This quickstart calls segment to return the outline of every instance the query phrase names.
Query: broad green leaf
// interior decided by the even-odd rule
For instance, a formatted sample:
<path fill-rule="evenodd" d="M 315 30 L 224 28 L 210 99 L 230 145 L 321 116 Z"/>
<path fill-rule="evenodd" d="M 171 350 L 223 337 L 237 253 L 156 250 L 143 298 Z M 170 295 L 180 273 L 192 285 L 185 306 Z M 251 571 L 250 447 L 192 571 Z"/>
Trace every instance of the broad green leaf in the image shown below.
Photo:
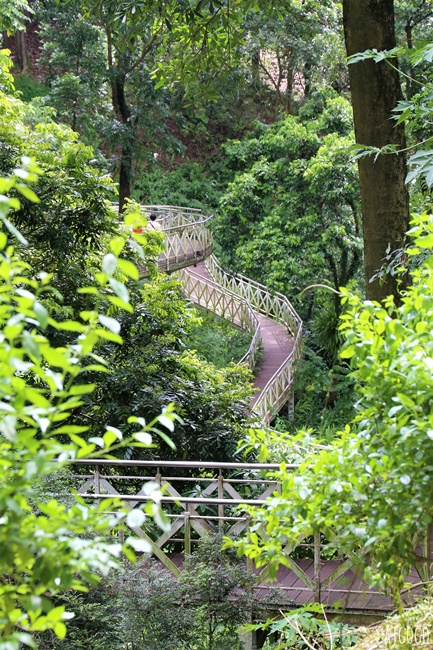
<path fill-rule="evenodd" d="M 101 314 L 99 314 L 98 319 L 101 324 L 106 327 L 111 331 L 117 334 L 120 332 L 121 326 L 119 322 L 115 319 L 111 317 Z"/>

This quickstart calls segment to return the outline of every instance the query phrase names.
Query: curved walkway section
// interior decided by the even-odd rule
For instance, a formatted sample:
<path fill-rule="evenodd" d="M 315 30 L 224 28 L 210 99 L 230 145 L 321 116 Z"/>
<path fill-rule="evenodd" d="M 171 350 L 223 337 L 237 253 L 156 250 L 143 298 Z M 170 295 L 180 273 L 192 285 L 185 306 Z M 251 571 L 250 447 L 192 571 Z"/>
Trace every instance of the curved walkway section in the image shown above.
<path fill-rule="evenodd" d="M 146 215 L 156 214 L 166 236 L 165 249 L 158 262 L 158 268 L 165 272 L 181 271 L 185 295 L 198 304 L 230 320 L 236 325 L 252 333 L 252 343 L 246 356 L 239 362 L 246 362 L 253 369 L 256 365 L 260 344 L 263 349 L 263 357 L 258 370 L 255 383 L 256 392 L 251 401 L 252 410 L 264 424 L 269 424 L 282 407 L 289 401 L 292 395 L 294 363 L 302 354 L 302 321 L 286 297 L 279 293 L 272 293 L 266 287 L 243 276 L 224 269 L 213 254 L 213 239 L 208 224 L 212 216 L 199 210 L 176 206 L 141 206 Z"/>
<path fill-rule="evenodd" d="M 164 251 L 158 261 L 158 267 L 160 271 L 173 272 L 202 261 L 213 252 L 213 237 L 207 225 L 213 216 L 209 213 L 204 213 L 200 210 L 175 206 L 143 206 L 146 215 L 155 214 L 166 236 L 166 243 Z"/>

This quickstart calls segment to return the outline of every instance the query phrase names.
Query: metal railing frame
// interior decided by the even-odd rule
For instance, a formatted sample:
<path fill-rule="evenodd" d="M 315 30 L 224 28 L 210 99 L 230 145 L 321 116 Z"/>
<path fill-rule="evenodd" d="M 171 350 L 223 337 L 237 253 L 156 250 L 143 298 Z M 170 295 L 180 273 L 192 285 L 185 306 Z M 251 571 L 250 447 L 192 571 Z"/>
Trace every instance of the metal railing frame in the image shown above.
<path fill-rule="evenodd" d="M 182 292 L 192 301 L 199 306 L 203 307 L 228 320 L 251 335 L 251 340 L 248 350 L 237 363 L 245 363 L 252 371 L 256 365 L 259 356 L 261 345 L 260 324 L 256 314 L 247 300 L 222 287 L 218 284 L 196 273 L 188 268 L 180 271 L 179 276 L 182 282 Z"/>
<path fill-rule="evenodd" d="M 148 522 L 139 527 L 131 525 L 131 531 L 150 544 L 152 554 L 157 558 L 177 577 L 181 571 L 171 559 L 171 553 L 163 551 L 166 545 L 181 544 L 184 553 L 190 554 L 194 543 L 198 543 L 201 538 L 219 532 L 234 538 L 246 531 L 252 522 L 250 516 L 242 513 L 242 506 L 264 506 L 267 502 L 267 497 L 280 491 L 279 480 L 273 477 L 260 476 L 260 472 L 272 472 L 279 468 L 279 464 L 261 463 L 225 463 L 196 461 L 130 461 L 98 459 L 72 461 L 73 465 L 94 467 L 94 471 L 74 475 L 83 482 L 77 491 L 80 497 L 89 500 L 117 499 L 129 510 L 151 500 L 150 496 L 141 491 L 143 481 L 153 480 L 160 486 L 164 494 L 160 501 L 162 507 L 169 506 L 171 511 L 166 514 L 171 523 L 170 530 L 159 534 Z M 341 589 L 336 581 L 355 565 L 353 557 L 342 559 L 324 579 L 321 570 L 324 560 L 323 553 L 324 545 L 320 534 L 316 533 L 311 543 L 300 538 L 297 543 L 284 549 L 287 567 L 292 570 L 302 584 L 292 588 L 275 587 L 276 592 L 308 592 L 313 601 L 326 603 L 330 593 L 338 592 L 343 595 L 354 590 Z M 223 474 L 233 470 L 252 471 L 257 477 L 247 481 L 250 485 L 255 481 L 263 490 L 257 499 L 243 498 L 235 488 L 244 485 L 246 481 L 232 476 L 228 478 Z M 183 496 L 173 486 L 176 481 L 184 483 L 187 479 L 209 484 L 202 492 L 203 497 Z M 311 549 L 313 558 L 313 576 L 307 575 L 300 563 L 290 556 L 299 547 Z M 113 481 L 139 482 L 138 492 L 131 494 L 121 494 L 112 486 Z M 264 566 L 257 573 L 256 590 L 268 591 L 269 567 Z M 195 470 L 195 477 L 169 476 L 161 473 L 162 469 L 170 471 L 175 469 Z M 113 475 L 109 468 L 115 468 L 117 472 L 123 468 L 134 468 L 139 471 L 146 471 L 146 475 Z M 378 593 L 367 588 L 354 593 L 374 596 Z M 202 515 L 197 509 L 201 506 L 207 506 L 210 511 Z M 298 464 L 288 464 L 285 470 L 292 471 L 297 470 Z M 256 534 L 266 539 L 266 533 L 255 526 Z M 149 555 L 144 554 L 139 562 L 144 563 L 148 561 Z M 122 539 L 125 532 L 123 527 L 118 534 Z M 203 476 L 203 469 L 208 474 L 213 471 L 213 476 Z M 178 508 L 181 512 L 174 512 L 173 508 Z"/>

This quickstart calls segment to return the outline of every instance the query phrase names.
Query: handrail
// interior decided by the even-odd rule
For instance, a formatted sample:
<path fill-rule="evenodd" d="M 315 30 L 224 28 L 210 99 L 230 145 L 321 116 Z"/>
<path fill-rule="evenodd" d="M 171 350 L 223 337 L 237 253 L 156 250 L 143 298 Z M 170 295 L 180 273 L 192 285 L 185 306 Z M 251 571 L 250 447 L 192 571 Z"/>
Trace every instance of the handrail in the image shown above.
<path fill-rule="evenodd" d="M 253 410 L 264 424 L 268 425 L 279 410 L 290 398 L 294 380 L 294 365 L 302 354 L 302 320 L 286 297 L 278 292 L 271 292 L 267 287 L 240 274 L 228 271 L 221 266 L 213 253 L 213 241 L 212 234 L 207 225 L 213 215 L 196 208 L 187 208 L 179 206 L 155 205 L 145 205 L 140 208 L 146 215 L 155 214 L 161 225 L 166 237 L 165 248 L 158 261 L 158 269 L 168 272 L 183 269 L 204 260 L 213 282 L 200 277 L 191 270 L 183 271 L 181 276 L 188 296 L 197 304 L 201 304 L 221 315 L 228 314 L 232 322 L 246 329 L 253 334 L 251 346 L 240 362 L 246 362 L 252 369 L 257 359 L 261 339 L 255 320 L 249 316 L 244 318 L 239 316 L 241 310 L 246 314 L 254 310 L 286 326 L 293 339 L 293 349 L 260 393 L 253 406 Z M 234 296 L 244 301 L 243 308 L 236 302 Z M 234 302 L 230 308 L 228 300 Z M 219 300 L 214 299 L 218 293 Z"/>
<path fill-rule="evenodd" d="M 177 206 L 157 205 L 143 205 L 139 208 L 144 212 L 146 217 L 151 214 L 155 214 L 163 230 L 168 231 L 174 228 L 185 227 L 189 225 L 194 226 L 207 222 L 213 218 L 213 214 L 209 212 L 203 212 L 201 209 Z"/>
<path fill-rule="evenodd" d="M 195 303 L 225 318 L 249 333 L 253 336 L 247 351 L 238 363 L 245 363 L 252 371 L 256 365 L 260 350 L 261 341 L 259 320 L 248 301 L 207 278 L 200 275 L 189 269 L 184 269 L 178 273 L 183 285 L 182 291 Z"/>
<path fill-rule="evenodd" d="M 204 461 L 139 460 L 101 459 L 74 459 L 71 463 L 72 465 L 93 466 L 139 467 L 142 468 L 146 467 L 155 468 L 161 467 L 168 468 L 193 469 L 242 470 L 279 470 L 280 463 L 255 463 Z M 286 469 L 296 469 L 299 464 L 286 464 Z"/>
<path fill-rule="evenodd" d="M 153 480 L 161 487 L 162 495 L 158 495 L 158 502 L 163 509 L 169 525 L 162 531 L 148 519 L 128 517 L 113 534 L 117 534 L 122 542 L 129 530 L 148 543 L 149 552 L 142 555 L 138 562 L 146 563 L 151 553 L 175 576 L 180 576 L 179 562 L 174 563 L 173 550 L 190 555 L 193 545 L 203 538 L 218 532 L 235 539 L 251 528 L 251 515 L 244 511 L 249 507 L 262 507 L 281 489 L 279 477 L 263 476 L 256 470 L 276 470 L 280 465 L 273 463 L 235 463 L 192 461 L 130 461 L 99 459 L 89 460 L 70 461 L 72 465 L 88 466 L 93 468 L 84 474 L 73 474 L 74 478 L 79 480 L 77 491 L 81 498 L 96 501 L 111 499 L 118 501 L 129 511 L 153 499 L 152 495 L 143 490 L 143 481 Z M 281 596 L 281 588 L 294 594 L 307 593 L 309 599 L 326 604 L 331 593 L 346 594 L 348 590 L 340 589 L 337 581 L 353 567 L 353 559 L 340 558 L 330 562 L 326 572 L 321 570 L 328 557 L 326 540 L 317 532 L 312 540 L 302 537 L 284 548 L 285 564 L 296 577 L 296 586 L 277 586 L 275 594 L 285 602 L 286 595 Z M 268 566 L 257 570 L 255 588 L 268 591 Z M 192 476 L 166 476 L 159 470 L 168 468 L 197 469 Z M 223 470 L 252 470 L 256 476 L 247 480 L 229 474 L 229 478 L 223 475 Z M 291 556 L 297 547 L 309 552 L 310 559 L 306 562 Z M 201 487 L 195 493 L 185 494 L 185 484 L 188 480 Z M 134 467 L 138 468 L 137 475 L 113 474 L 113 466 L 117 471 Z M 261 528 L 254 527 L 255 534 L 266 540 L 266 532 Z M 141 470 L 147 467 L 155 472 L 149 476 L 144 476 Z M 287 465 L 287 470 L 295 470 L 298 465 Z M 371 593 L 363 589 L 359 594 Z M 214 470 L 201 473 L 201 469 Z M 248 492 L 243 491 L 248 483 Z M 313 562 L 313 573 L 309 568 Z M 372 597 L 378 593 L 372 590 Z"/>
<path fill-rule="evenodd" d="M 205 261 L 206 267 L 214 280 L 228 290 L 246 299 L 259 312 L 271 318 L 284 324 L 294 338 L 292 351 L 264 387 L 254 404 L 253 409 L 266 424 L 270 423 L 274 416 L 289 398 L 294 380 L 294 365 L 302 354 L 302 321 L 286 297 L 279 292 L 271 293 L 267 287 L 248 278 L 238 273 L 227 272 L 218 262 L 216 258 L 212 253 Z"/>

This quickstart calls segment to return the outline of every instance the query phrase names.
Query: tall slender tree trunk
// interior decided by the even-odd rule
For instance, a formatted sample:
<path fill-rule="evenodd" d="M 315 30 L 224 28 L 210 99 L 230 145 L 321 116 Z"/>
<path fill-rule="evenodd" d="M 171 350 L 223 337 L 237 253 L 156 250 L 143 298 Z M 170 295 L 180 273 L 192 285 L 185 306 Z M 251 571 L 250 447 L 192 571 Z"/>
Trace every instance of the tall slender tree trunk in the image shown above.
<path fill-rule="evenodd" d="M 131 192 L 131 182 L 132 160 L 132 151 L 130 143 L 124 141 L 121 148 L 119 178 L 119 212 L 122 212 L 126 199 L 130 198 Z"/>
<path fill-rule="evenodd" d="M 126 80 L 126 74 L 122 69 L 122 61 L 115 61 L 113 49 L 111 30 L 106 24 L 105 29 L 107 37 L 107 52 L 111 92 L 112 104 L 116 115 L 125 128 L 123 129 L 120 153 L 119 184 L 119 212 L 122 212 L 126 199 L 130 198 L 131 190 L 132 156 L 132 146 L 134 135 L 134 129 L 131 119 L 131 110 L 126 98 L 125 90 Z"/>
<path fill-rule="evenodd" d="M 371 156 L 363 158 L 359 162 L 363 224 L 365 273 L 367 288 L 367 298 L 379 300 L 390 294 L 396 295 L 399 289 L 395 277 L 387 276 L 383 285 L 376 281 L 370 283 L 371 276 L 381 267 L 389 245 L 393 251 L 402 246 L 409 221 L 409 210 L 408 193 L 405 185 L 406 169 L 406 159 L 404 154 L 378 156 L 376 160 Z M 385 61 L 376 64 L 372 59 L 349 65 L 349 71 L 354 119 L 356 142 L 360 144 L 379 147 L 389 144 L 396 144 L 399 150 L 405 147 L 404 126 L 396 126 L 392 118 L 392 111 L 402 97 L 399 74 Z M 395 46 L 393 0 L 343 0 L 343 21 L 347 56 L 370 49 L 389 50 Z"/>

